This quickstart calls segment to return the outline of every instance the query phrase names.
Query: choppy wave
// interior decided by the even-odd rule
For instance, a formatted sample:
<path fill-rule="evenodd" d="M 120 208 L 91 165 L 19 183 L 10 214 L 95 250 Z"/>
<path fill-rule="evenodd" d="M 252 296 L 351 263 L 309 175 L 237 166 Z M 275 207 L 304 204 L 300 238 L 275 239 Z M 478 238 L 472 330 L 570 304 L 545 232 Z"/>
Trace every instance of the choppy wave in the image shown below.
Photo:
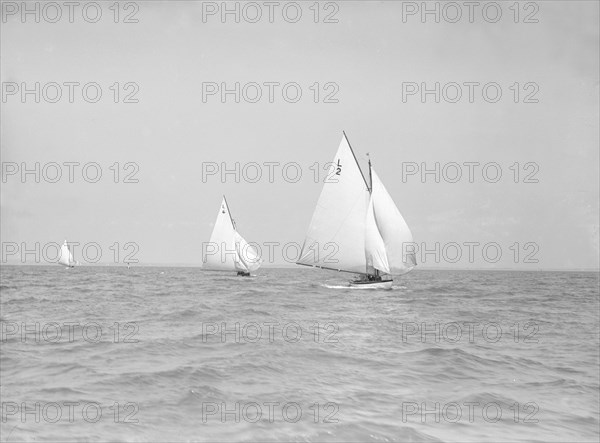
<path fill-rule="evenodd" d="M 162 441 L 597 441 L 599 421 L 598 273 L 526 273 L 417 270 L 396 281 L 390 292 L 348 286 L 347 277 L 325 271 L 265 269 L 252 279 L 189 268 L 76 268 L 67 273 L 58 267 L 3 267 L 0 281 L 2 316 L 1 392 L 4 416 L 0 428 L 1 441 Z M 53 423 L 54 403 L 61 407 L 62 417 Z M 94 408 L 100 408 L 101 418 L 92 421 Z M 75 404 L 71 423 L 67 404 Z M 36 422 L 35 404 L 41 408 Z"/>

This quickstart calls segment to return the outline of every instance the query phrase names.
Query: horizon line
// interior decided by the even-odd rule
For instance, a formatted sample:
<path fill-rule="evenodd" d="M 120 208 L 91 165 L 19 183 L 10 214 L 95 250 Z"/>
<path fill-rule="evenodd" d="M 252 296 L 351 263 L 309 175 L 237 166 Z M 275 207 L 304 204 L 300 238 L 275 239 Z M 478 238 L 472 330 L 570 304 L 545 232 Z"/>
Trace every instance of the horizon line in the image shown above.
<path fill-rule="evenodd" d="M 569 272 L 600 272 L 600 268 L 538 268 L 534 269 L 514 268 L 479 268 L 435 267 L 422 267 L 417 266 L 412 271 L 507 271 L 530 272 L 550 272 L 554 271 Z M 146 263 L 140 264 L 129 263 L 130 268 L 138 267 L 143 268 L 159 267 L 166 268 L 196 268 L 203 271 L 210 272 L 228 272 L 226 271 L 216 271 L 207 269 L 203 269 L 201 265 L 196 264 L 174 263 Z M 85 264 L 81 264 L 75 267 L 105 268 L 108 267 L 114 268 L 127 267 L 127 263 L 112 263 Z M 41 267 L 53 267 L 58 265 L 53 263 L 0 263 L 0 267 L 7 266 L 11 266 L 18 267 L 22 266 Z M 289 265 L 271 265 L 267 266 L 261 266 L 261 269 L 304 269 L 297 266 Z M 334 269 L 329 272 L 336 272 Z"/>

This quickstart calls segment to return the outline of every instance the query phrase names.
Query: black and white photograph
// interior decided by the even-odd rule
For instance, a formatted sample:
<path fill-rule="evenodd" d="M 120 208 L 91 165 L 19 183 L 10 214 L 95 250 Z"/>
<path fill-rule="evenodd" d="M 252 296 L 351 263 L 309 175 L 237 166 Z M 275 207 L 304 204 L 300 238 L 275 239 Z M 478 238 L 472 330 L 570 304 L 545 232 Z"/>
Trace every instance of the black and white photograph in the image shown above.
<path fill-rule="evenodd" d="M 0 442 L 599 442 L 600 431 L 600 0 L 399 1 L 393 0 L 204 1 L 188 0 L 0 1 L 0 247 Z"/>

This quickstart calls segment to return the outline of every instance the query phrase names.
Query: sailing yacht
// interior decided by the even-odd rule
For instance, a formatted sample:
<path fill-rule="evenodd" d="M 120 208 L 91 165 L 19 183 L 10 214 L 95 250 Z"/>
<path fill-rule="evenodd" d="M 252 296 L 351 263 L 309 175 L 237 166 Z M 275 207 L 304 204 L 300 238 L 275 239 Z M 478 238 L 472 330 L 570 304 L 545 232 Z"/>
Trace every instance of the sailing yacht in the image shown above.
<path fill-rule="evenodd" d="M 416 264 L 412 235 L 408 226 L 373 168 L 369 158 L 369 181 L 364 176 L 344 131 L 337 153 L 332 163 L 312 218 L 297 264 L 338 271 L 359 274 L 360 278 L 350 282 L 350 286 L 391 289 L 393 280 L 392 275 L 402 275 L 413 269 Z"/>
<path fill-rule="evenodd" d="M 72 268 L 80 263 L 75 261 L 73 255 L 70 250 L 66 240 L 65 240 L 61 247 L 59 260 L 58 263 L 68 268 Z"/>
<path fill-rule="evenodd" d="M 254 247 L 248 244 L 244 238 L 237 232 L 235 223 L 231 215 L 225 196 L 223 198 L 217 217 L 209 243 L 210 251 L 208 247 L 204 248 L 203 268 L 208 270 L 227 271 L 237 271 L 237 276 L 249 276 L 260 267 L 262 261 L 258 253 Z"/>

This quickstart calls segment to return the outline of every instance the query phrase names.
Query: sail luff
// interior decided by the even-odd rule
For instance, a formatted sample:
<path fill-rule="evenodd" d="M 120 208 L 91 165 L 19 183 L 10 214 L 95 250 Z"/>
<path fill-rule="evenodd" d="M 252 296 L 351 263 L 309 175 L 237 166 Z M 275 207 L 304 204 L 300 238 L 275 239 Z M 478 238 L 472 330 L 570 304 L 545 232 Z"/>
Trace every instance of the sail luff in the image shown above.
<path fill-rule="evenodd" d="M 225 195 L 223 195 L 223 201 L 225 205 L 227 212 L 229 215 L 229 219 L 234 230 L 236 229 L 234 220 L 233 218 L 227 202 Z"/>
<path fill-rule="evenodd" d="M 367 189 L 368 190 L 370 191 L 370 187 L 364 175 L 357 158 L 346 134 L 343 130 L 343 134 L 346 141 L 354 159 L 355 163 L 357 167 L 360 172 L 364 182 Z"/>

